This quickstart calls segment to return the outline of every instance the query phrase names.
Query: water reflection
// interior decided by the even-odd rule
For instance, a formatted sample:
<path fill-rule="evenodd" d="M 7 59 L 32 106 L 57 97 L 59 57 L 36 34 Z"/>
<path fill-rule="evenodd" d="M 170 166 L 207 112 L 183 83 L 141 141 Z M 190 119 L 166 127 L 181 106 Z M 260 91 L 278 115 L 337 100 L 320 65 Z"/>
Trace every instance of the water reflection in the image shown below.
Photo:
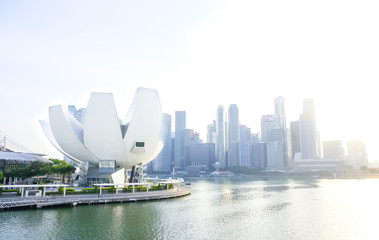
<path fill-rule="evenodd" d="M 231 179 L 191 179 L 193 191 L 190 196 L 169 200 L 133 203 L 93 205 L 36 210 L 8 211 L 0 213 L 0 239 L 38 239 L 42 238 L 47 239 L 349 239 L 378 239 L 379 231 L 376 225 L 379 211 L 379 180 L 271 180 Z"/>

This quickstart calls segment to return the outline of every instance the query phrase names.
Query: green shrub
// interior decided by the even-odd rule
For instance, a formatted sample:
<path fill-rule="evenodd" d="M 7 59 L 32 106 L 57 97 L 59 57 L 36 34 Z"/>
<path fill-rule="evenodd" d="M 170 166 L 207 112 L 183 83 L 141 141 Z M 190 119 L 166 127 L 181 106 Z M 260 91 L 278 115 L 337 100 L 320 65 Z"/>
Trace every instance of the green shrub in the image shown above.
<path fill-rule="evenodd" d="M 99 193 L 100 189 L 99 191 L 99 188 L 95 187 L 96 188 L 83 188 L 82 191 L 84 193 Z"/>
<path fill-rule="evenodd" d="M 3 192 L 17 192 L 18 194 L 19 190 L 17 189 L 3 189 Z"/>
<path fill-rule="evenodd" d="M 66 188 L 66 192 L 75 192 L 75 189 L 73 188 Z"/>
<path fill-rule="evenodd" d="M 133 190 L 132 186 L 127 186 L 129 187 L 125 187 L 123 188 L 123 192 L 132 192 Z"/>
<path fill-rule="evenodd" d="M 173 183 L 169 183 L 169 189 L 173 189 L 174 188 L 174 184 Z"/>
<path fill-rule="evenodd" d="M 63 188 L 62 186 L 58 188 L 58 192 L 59 194 L 63 194 L 64 192 L 64 186 Z"/>

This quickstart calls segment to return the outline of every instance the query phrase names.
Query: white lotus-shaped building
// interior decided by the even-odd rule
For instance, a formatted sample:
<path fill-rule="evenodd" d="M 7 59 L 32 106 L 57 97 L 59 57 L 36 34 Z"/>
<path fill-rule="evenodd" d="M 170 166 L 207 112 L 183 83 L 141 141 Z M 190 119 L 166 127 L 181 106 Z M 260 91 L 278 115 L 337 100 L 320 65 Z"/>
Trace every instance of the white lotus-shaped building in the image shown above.
<path fill-rule="evenodd" d="M 127 114 L 123 121 L 119 119 L 116 109 L 112 93 L 92 93 L 85 112 L 84 120 L 80 123 L 63 105 L 57 105 L 49 107 L 49 120 L 50 124 L 40 119 L 41 126 L 45 134 L 53 145 L 62 153 L 69 158 L 76 162 L 81 163 L 89 162 L 96 166 L 102 166 L 106 167 L 109 163 L 117 168 L 124 168 L 129 169 L 137 165 L 142 165 L 146 164 L 155 158 L 161 151 L 163 144 L 160 138 L 161 128 L 162 114 L 160 102 L 158 94 L 156 90 L 144 88 L 138 88 L 133 101 Z"/>

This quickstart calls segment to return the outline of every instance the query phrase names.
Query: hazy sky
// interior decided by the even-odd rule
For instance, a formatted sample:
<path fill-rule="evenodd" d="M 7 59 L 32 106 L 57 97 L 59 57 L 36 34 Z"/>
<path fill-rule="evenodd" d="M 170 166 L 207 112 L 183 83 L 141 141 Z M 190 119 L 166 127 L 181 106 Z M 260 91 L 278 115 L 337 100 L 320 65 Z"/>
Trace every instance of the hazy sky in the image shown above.
<path fill-rule="evenodd" d="M 54 156 L 60 156 L 49 143 L 39 126 L 38 119 L 48 120 L 48 107 L 55 104 L 74 105 L 78 108 L 86 107 L 91 91 L 113 92 L 120 118 L 124 118 L 136 90 L 140 86 L 158 89 L 163 110 L 174 117 L 176 110 L 187 110 L 187 127 L 199 132 L 205 141 L 207 125 L 215 119 L 217 106 L 221 104 L 228 108 L 229 104 L 235 103 L 239 106 L 241 123 L 250 126 L 253 132 L 259 132 L 261 115 L 273 113 L 274 98 L 280 95 L 286 99 L 287 122 L 297 120 L 302 110 L 302 99 L 311 98 L 315 101 L 317 124 L 323 140 L 363 140 L 366 144 L 370 161 L 379 160 L 379 150 L 377 143 L 379 132 L 379 118 L 376 95 L 378 88 L 376 83 L 379 79 L 379 1 L 337 1 L 333 0 L 307 1 L 204 1 L 0 1 L 0 130 L 11 136 L 27 148 Z"/>

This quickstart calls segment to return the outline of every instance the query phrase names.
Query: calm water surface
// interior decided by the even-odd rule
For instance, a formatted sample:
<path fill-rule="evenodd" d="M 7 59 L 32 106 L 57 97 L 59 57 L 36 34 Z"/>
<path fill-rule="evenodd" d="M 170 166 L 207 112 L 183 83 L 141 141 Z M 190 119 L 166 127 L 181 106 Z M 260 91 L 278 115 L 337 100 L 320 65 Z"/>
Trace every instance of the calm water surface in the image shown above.
<path fill-rule="evenodd" d="M 169 200 L 145 202 L 68 207 L 10 211 L 0 212 L 0 239 L 159 239 L 344 239 L 379 239 L 379 180 L 263 180 L 241 179 L 191 179 L 193 192 L 190 196 Z"/>

